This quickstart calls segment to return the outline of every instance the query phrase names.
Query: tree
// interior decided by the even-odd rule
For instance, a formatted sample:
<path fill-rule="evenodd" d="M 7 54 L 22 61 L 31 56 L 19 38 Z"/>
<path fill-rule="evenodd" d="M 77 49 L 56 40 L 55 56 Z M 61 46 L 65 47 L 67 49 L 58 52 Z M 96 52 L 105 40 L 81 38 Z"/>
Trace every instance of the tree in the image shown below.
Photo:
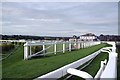
<path fill-rule="evenodd" d="M 73 38 L 76 39 L 78 37 L 75 35 L 73 35 Z"/>

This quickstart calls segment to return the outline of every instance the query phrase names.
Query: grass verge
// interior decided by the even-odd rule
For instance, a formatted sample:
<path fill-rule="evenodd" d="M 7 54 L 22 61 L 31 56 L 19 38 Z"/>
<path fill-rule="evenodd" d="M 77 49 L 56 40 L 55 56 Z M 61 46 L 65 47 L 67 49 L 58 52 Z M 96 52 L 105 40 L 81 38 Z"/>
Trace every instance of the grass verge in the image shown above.
<path fill-rule="evenodd" d="M 32 79 L 47 73 L 54 70 L 66 65 L 70 63 L 86 56 L 94 52 L 103 47 L 108 46 L 105 44 L 102 44 L 94 46 L 88 48 L 77 50 L 75 51 L 58 54 L 57 55 L 47 56 L 43 57 L 30 60 L 23 60 L 23 46 L 21 46 L 15 51 L 13 55 L 12 55 L 2 62 L 3 72 L 3 73 L 2 77 L 5 78 L 32 78 Z"/>

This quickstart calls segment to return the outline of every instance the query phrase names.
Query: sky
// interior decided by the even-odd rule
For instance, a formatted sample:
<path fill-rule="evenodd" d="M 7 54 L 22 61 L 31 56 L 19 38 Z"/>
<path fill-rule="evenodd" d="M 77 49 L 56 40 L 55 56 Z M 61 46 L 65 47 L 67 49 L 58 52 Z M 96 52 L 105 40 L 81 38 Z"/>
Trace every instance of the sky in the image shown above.
<path fill-rule="evenodd" d="M 76 36 L 82 35 L 86 33 L 93 33 L 97 35 L 103 34 L 108 35 L 108 34 L 113 35 L 117 35 L 118 33 L 118 3 L 116 2 L 6 2 L 2 3 L 2 14 L 0 17 L 2 20 L 0 23 L 2 23 L 2 34 L 17 35 L 15 34 L 22 35 L 26 35 L 45 36 L 52 36 L 69 37 L 74 35 L 78 35 Z"/>

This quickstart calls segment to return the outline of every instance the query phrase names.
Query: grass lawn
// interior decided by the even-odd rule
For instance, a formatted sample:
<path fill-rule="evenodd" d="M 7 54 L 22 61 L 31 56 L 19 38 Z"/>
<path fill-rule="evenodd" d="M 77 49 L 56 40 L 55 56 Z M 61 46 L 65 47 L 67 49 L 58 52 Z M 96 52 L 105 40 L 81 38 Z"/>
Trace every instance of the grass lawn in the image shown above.
<path fill-rule="evenodd" d="M 50 55 L 43 57 L 38 58 L 29 60 L 23 60 L 23 46 L 19 46 L 19 48 L 17 48 L 13 54 L 2 62 L 3 72 L 3 78 L 35 78 L 39 76 L 47 73 L 54 70 L 66 65 L 67 64 L 68 64 L 79 59 L 84 57 L 94 52 L 103 47 L 107 46 L 107 44 L 102 44 L 94 46 L 87 48 L 78 50 L 70 52 L 67 52 L 63 54 L 64 53 L 60 53 L 56 55 L 52 55 L 52 56 Z"/>

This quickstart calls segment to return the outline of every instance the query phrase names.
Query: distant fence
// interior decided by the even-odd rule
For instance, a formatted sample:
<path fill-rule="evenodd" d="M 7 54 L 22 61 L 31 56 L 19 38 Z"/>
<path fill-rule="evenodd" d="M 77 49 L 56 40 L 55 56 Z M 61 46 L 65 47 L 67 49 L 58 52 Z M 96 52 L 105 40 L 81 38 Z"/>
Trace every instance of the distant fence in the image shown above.
<path fill-rule="evenodd" d="M 28 59 L 35 56 L 40 55 L 52 54 L 52 53 L 56 54 L 57 52 L 61 52 L 65 53 L 65 51 L 70 51 L 76 49 L 84 48 L 99 44 L 100 44 L 100 42 L 86 41 L 66 41 L 58 42 L 60 41 L 56 41 L 52 42 L 26 42 L 24 45 L 24 60 Z M 42 46 L 42 49 L 44 50 L 39 51 L 36 53 L 32 54 L 31 47 L 33 46 Z M 52 45 L 53 47 L 53 51 L 51 52 L 44 52 L 51 47 Z M 61 44 L 62 44 L 61 48 L 62 46 L 62 50 L 58 50 L 57 48 L 57 44 L 58 45 Z M 66 46 L 68 45 L 68 47 L 66 50 Z M 47 45 L 51 45 L 47 47 L 46 48 Z M 43 52 L 42 53 L 42 54 L 39 53 Z"/>

